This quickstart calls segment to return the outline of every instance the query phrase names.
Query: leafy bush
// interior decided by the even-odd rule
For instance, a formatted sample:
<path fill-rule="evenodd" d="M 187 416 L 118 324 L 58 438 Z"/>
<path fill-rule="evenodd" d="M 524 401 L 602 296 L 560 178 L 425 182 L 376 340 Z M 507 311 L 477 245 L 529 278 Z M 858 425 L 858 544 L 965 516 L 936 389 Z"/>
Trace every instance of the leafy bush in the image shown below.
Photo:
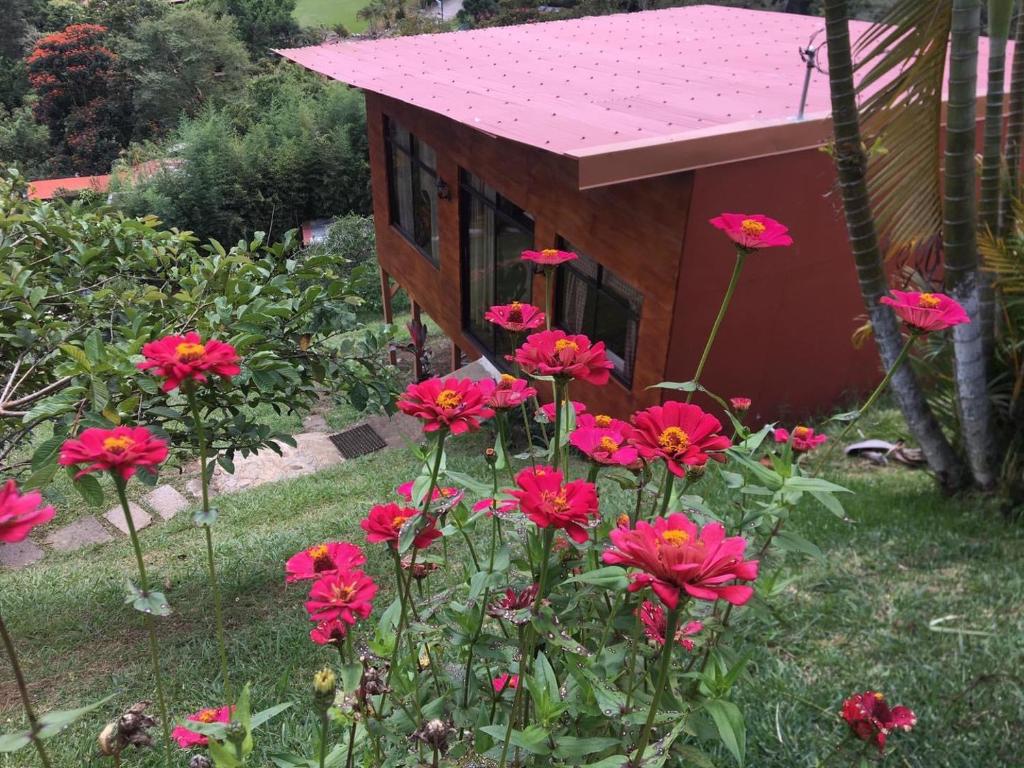
<path fill-rule="evenodd" d="M 0 465 L 34 472 L 29 485 L 39 485 L 55 474 L 56 445 L 67 432 L 89 425 L 111 425 L 134 420 L 141 413 L 177 445 L 181 440 L 179 404 L 165 402 L 155 383 L 134 369 L 142 344 L 157 336 L 191 330 L 229 340 L 245 358 L 245 368 L 230 391 L 203 405 L 212 413 L 207 428 L 210 443 L 229 468 L 232 456 L 289 440 L 256 420 L 255 408 L 301 413 L 318 399 L 321 386 L 349 399 L 358 409 L 391 407 L 390 377 L 380 366 L 387 339 L 380 333 L 361 326 L 354 311 L 362 301 L 353 294 L 342 260 L 328 254 L 302 256 L 296 252 L 293 231 L 271 245 L 260 233 L 227 249 L 215 240 L 202 244 L 191 234 L 161 229 L 155 218 L 135 219 L 100 208 L 91 211 L 81 204 L 42 204 L 22 199 L 18 177 L 0 180 L 0 343 L 4 350 L 0 370 Z M 52 423 L 56 438 L 39 447 L 30 463 L 20 449 L 39 426 Z"/>

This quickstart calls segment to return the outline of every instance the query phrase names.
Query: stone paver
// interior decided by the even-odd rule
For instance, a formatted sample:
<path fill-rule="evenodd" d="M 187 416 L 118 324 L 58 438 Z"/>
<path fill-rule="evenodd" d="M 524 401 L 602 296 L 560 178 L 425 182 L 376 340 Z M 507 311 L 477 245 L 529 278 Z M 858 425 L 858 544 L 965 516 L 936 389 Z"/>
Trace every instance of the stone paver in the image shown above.
<path fill-rule="evenodd" d="M 460 368 L 450 375 L 455 378 L 462 379 L 468 378 L 474 381 L 479 381 L 488 379 L 495 380 L 500 379 L 500 372 L 486 357 L 481 357 L 476 360 Z"/>
<path fill-rule="evenodd" d="M 329 432 L 330 428 L 324 415 L 320 413 L 312 413 L 303 418 L 303 428 L 305 432 Z"/>
<path fill-rule="evenodd" d="M 179 512 L 189 507 L 189 502 L 181 493 L 171 486 L 167 485 L 160 485 L 144 497 L 143 501 L 148 507 L 156 512 L 163 520 L 170 520 Z"/>
<path fill-rule="evenodd" d="M 136 531 L 141 530 L 151 524 L 153 517 L 135 502 L 129 502 L 129 506 Z M 127 522 L 121 507 L 117 506 L 106 512 L 104 516 L 113 526 L 126 535 L 129 533 Z"/>
<path fill-rule="evenodd" d="M 54 531 L 46 538 L 45 543 L 57 551 L 73 551 L 89 545 L 105 543 L 110 541 L 114 538 L 94 515 L 77 520 Z"/>
<path fill-rule="evenodd" d="M 401 413 L 397 413 L 391 416 L 379 415 L 370 417 L 361 422 L 369 425 L 383 438 L 389 447 L 404 447 L 409 443 L 417 444 L 423 441 L 422 422 L 415 418 Z"/>
<path fill-rule="evenodd" d="M 28 539 L 22 542 L 7 544 L 0 544 L 0 567 L 11 569 L 20 569 L 32 564 L 43 558 L 45 551 Z"/>

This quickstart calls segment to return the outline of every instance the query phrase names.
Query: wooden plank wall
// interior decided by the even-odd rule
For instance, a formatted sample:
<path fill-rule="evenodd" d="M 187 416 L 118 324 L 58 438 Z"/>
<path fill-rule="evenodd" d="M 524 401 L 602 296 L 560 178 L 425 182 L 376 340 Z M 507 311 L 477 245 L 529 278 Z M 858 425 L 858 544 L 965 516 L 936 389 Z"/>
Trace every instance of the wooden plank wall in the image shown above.
<path fill-rule="evenodd" d="M 614 379 L 604 388 L 576 385 L 573 397 L 586 400 L 593 409 L 620 417 L 660 400 L 660 393 L 645 388 L 664 379 L 677 292 L 678 275 L 694 174 L 686 173 L 585 191 L 577 190 L 576 162 L 532 147 L 489 136 L 425 110 L 368 91 L 366 99 L 377 244 L 381 265 L 471 358 L 480 355 L 473 342 L 462 333 L 458 181 L 460 167 L 474 173 L 503 195 L 535 217 L 535 248 L 553 247 L 559 234 L 632 285 L 644 295 L 632 388 L 628 389 Z M 436 268 L 389 224 L 383 116 L 391 116 L 436 150 L 438 175 L 452 190 L 451 200 L 439 200 L 440 268 Z M 534 301 L 543 307 L 542 277 L 534 283 Z"/>

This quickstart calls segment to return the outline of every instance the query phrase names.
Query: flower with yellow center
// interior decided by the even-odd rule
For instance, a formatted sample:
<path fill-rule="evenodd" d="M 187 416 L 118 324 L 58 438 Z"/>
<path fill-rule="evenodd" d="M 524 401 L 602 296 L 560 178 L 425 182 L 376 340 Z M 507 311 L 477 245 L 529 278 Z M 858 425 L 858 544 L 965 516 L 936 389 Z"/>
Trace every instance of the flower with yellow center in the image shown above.
<path fill-rule="evenodd" d="M 438 406 L 445 409 L 453 409 L 458 407 L 462 402 L 462 395 L 457 391 L 450 389 L 445 389 L 438 394 L 435 401 Z"/>
<path fill-rule="evenodd" d="M 176 352 L 180 361 L 185 362 L 193 362 L 203 357 L 206 352 L 204 344 L 189 342 L 182 342 L 176 346 Z"/>
<path fill-rule="evenodd" d="M 682 530 L 676 529 L 668 529 L 663 532 L 661 537 L 664 542 L 671 546 L 680 546 L 686 543 L 690 540 L 689 534 Z"/>
<path fill-rule="evenodd" d="M 395 531 L 399 531 L 409 518 L 408 516 L 400 516 L 395 516 L 392 520 L 392 526 Z"/>
<path fill-rule="evenodd" d="M 357 591 L 355 582 L 348 584 L 336 584 L 332 586 L 332 594 L 335 600 L 345 602 L 350 601 L 355 595 Z"/>
<path fill-rule="evenodd" d="M 201 710 L 195 717 L 194 720 L 198 722 L 207 723 L 214 723 L 217 719 L 218 711 L 215 709 L 209 708 Z"/>
<path fill-rule="evenodd" d="M 603 436 L 599 442 L 599 449 L 608 453 L 613 453 L 619 450 L 620 446 L 614 439 L 608 436 Z"/>
<path fill-rule="evenodd" d="M 571 509 L 564 491 L 557 494 L 549 492 L 542 492 L 541 497 L 545 503 L 550 505 L 556 514 L 564 514 Z"/>
<path fill-rule="evenodd" d="M 554 347 L 555 351 L 559 353 L 568 350 L 575 352 L 579 350 L 579 346 L 575 341 L 568 339 L 560 339 L 555 342 Z"/>
<path fill-rule="evenodd" d="M 543 249 L 541 252 L 542 255 L 548 258 L 553 258 L 557 256 L 559 252 L 557 249 L 547 248 L 549 249 Z"/>
<path fill-rule="evenodd" d="M 509 386 L 516 382 L 518 380 L 515 376 L 508 374 L 501 374 L 500 379 L 501 384 Z"/>
<path fill-rule="evenodd" d="M 119 454 L 123 453 L 134 445 L 135 441 L 126 436 L 115 436 L 106 438 L 103 443 L 104 450 L 115 454 Z"/>
<path fill-rule="evenodd" d="M 515 301 L 510 305 L 508 317 L 509 321 L 516 323 L 523 323 L 522 303 Z"/>
<path fill-rule="evenodd" d="M 602 428 L 606 428 L 611 426 L 612 420 L 610 416 L 603 414 L 599 414 L 594 417 L 594 421 L 595 425 Z"/>
<path fill-rule="evenodd" d="M 921 293 L 918 300 L 918 305 L 923 308 L 933 309 L 938 307 L 942 301 L 933 293 Z"/>
<path fill-rule="evenodd" d="M 616 522 L 617 526 L 622 527 L 629 527 L 630 523 L 629 515 L 622 513 L 618 515 Z"/>
<path fill-rule="evenodd" d="M 879 692 L 875 692 L 874 694 L 874 698 L 879 701 L 883 701 L 885 697 L 883 693 Z"/>
<path fill-rule="evenodd" d="M 667 452 L 671 454 L 678 454 L 687 450 L 690 445 L 690 439 L 688 434 L 680 428 L 675 426 L 672 426 L 665 429 L 659 437 L 659 445 Z"/>
<path fill-rule="evenodd" d="M 795 427 L 793 431 L 793 437 L 796 439 L 804 439 L 810 436 L 811 431 L 808 427 L 800 425 Z"/>
<path fill-rule="evenodd" d="M 753 219 L 744 219 L 741 223 L 741 228 L 744 234 L 750 237 L 760 237 L 766 230 L 766 226 L 762 223 Z"/>
<path fill-rule="evenodd" d="M 328 547 L 325 545 L 318 545 L 312 547 L 307 550 L 307 553 L 314 562 L 314 565 L 318 565 L 330 562 Z"/>

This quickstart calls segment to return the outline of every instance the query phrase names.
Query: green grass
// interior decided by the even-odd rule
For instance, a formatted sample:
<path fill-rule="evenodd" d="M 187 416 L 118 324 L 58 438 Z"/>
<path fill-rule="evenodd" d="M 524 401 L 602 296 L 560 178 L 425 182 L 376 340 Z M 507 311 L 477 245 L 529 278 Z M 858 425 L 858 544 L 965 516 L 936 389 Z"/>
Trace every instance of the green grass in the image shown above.
<path fill-rule="evenodd" d="M 304 27 L 333 27 L 339 24 L 343 25 L 350 33 L 361 32 L 366 29 L 366 22 L 357 17 L 357 12 L 366 5 L 366 0 L 298 0 L 294 15 L 299 24 Z"/>
<path fill-rule="evenodd" d="M 1017 765 L 1024 726 L 1024 699 L 1019 672 L 1024 653 L 1024 533 L 1002 521 L 990 506 L 972 499 L 941 498 L 924 473 L 897 469 L 863 469 L 858 464 L 841 477 L 856 493 L 847 500 L 848 524 L 817 508 L 801 509 L 790 525 L 823 548 L 825 562 L 792 556 L 765 563 L 765 575 L 784 569 L 796 579 L 779 597 L 739 613 L 737 651 L 752 650 L 748 673 L 736 690 L 748 720 L 749 765 L 761 768 L 808 767 L 825 758 L 843 732 L 834 715 L 844 695 L 872 687 L 915 709 L 921 719 L 914 733 L 894 736 L 891 764 L 919 768 L 973 768 Z M 307 703 L 310 675 L 334 655 L 309 643 L 303 587 L 283 585 L 283 561 L 295 551 L 329 537 L 363 540 L 356 521 L 418 468 L 413 456 L 391 450 L 345 463 L 325 472 L 220 498 L 216 537 L 225 592 L 233 679 L 252 682 L 257 708 L 290 699 L 301 704 L 260 732 L 259 744 L 288 749 L 309 746 L 316 721 Z M 75 707 L 116 691 L 115 701 L 50 743 L 60 766 L 110 766 L 95 756 L 94 739 L 104 720 L 121 707 L 153 694 L 139 618 L 122 605 L 124 579 L 134 573 L 128 543 L 121 541 L 68 555 L 53 554 L 25 571 L 0 574 L 0 601 L 20 651 L 39 709 Z M 176 613 L 165 622 L 162 640 L 167 667 L 174 672 L 170 693 L 177 718 L 216 701 L 221 683 L 208 677 L 217 669 L 200 534 L 182 517 L 142 532 L 148 565 L 162 580 Z M 0 666 L 0 731 L 11 730 L 22 722 L 9 670 Z M 480 474 L 479 456 L 487 437 L 462 438 L 450 450 L 450 466 Z M 368 571 L 378 577 L 391 572 L 380 548 L 369 547 Z M 4 768 L 36 766 L 35 754 L 27 750 L 0 758 Z M 128 755 L 124 765 L 156 767 L 157 754 Z M 980 630 L 980 635 L 936 631 L 930 622 L 949 616 L 939 628 Z M 625 500 L 610 488 L 602 488 L 604 504 L 615 505 Z M 719 752 L 716 764 L 730 766 L 730 758 Z M 714 504 L 714 485 L 704 489 Z"/>

